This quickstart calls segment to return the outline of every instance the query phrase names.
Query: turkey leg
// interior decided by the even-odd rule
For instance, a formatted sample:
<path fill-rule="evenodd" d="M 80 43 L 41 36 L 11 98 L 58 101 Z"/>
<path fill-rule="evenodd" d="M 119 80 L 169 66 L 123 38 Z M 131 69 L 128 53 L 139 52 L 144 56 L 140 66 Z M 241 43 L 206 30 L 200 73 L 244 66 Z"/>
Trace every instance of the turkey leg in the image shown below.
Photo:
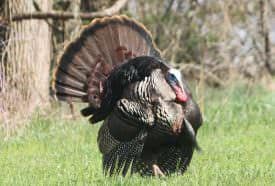
<path fill-rule="evenodd" d="M 162 172 L 157 164 L 153 164 L 152 167 L 154 176 L 159 176 L 164 177 L 165 176 L 163 172 Z"/>

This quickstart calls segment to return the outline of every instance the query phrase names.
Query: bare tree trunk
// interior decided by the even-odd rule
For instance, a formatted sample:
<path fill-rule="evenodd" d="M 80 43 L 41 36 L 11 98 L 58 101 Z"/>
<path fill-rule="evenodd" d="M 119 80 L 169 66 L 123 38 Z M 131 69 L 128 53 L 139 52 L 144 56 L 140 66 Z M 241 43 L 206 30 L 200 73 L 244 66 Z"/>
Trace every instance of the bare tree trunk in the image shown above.
<path fill-rule="evenodd" d="M 131 13 L 131 15 L 137 19 L 138 17 L 139 19 L 138 10 L 137 12 L 138 8 L 138 2 L 135 0 L 129 0 L 128 3 L 128 9 Z"/>
<path fill-rule="evenodd" d="M 75 38 L 81 29 L 82 22 L 81 21 L 80 16 L 79 18 L 80 8 L 81 0 L 71 0 L 71 1 L 70 5 L 69 10 L 74 13 L 75 17 L 75 19 L 70 20 L 65 23 L 65 38 L 66 38 L 70 41 Z"/>
<path fill-rule="evenodd" d="M 8 130 L 12 130 L 18 126 L 10 119 L 21 121 L 38 107 L 44 105 L 48 102 L 49 90 L 49 73 L 51 54 L 51 32 L 49 26 L 45 21 L 37 20 L 26 20 L 28 21 L 16 22 L 10 22 L 10 26 L 8 38 L 8 43 L 6 47 L 6 60 L 1 62 L 1 66 L 4 67 L 4 83 L 2 92 L 0 92 L 0 96 L 2 100 L 0 100 L 0 122 L 3 118 L 5 124 L 4 128 Z M 5 15 L 6 19 L 11 19 L 12 15 L 24 12 L 31 12 L 35 11 L 33 1 L 29 0 L 10 0 L 5 2 Z M 46 1 L 44 0 L 36 0 L 37 3 L 43 11 L 47 11 L 51 9 L 51 0 Z"/>

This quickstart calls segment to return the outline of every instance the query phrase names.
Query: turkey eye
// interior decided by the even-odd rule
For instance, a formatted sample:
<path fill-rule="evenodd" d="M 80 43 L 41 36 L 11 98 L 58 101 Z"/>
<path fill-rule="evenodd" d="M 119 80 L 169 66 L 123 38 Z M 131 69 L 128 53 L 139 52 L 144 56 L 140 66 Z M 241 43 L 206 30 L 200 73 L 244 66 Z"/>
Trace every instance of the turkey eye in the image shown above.
<path fill-rule="evenodd" d="M 94 99 L 97 99 L 97 96 L 93 96 Z"/>
<path fill-rule="evenodd" d="M 170 73 L 168 74 L 168 78 L 170 81 L 177 82 L 177 79 L 175 75 Z"/>

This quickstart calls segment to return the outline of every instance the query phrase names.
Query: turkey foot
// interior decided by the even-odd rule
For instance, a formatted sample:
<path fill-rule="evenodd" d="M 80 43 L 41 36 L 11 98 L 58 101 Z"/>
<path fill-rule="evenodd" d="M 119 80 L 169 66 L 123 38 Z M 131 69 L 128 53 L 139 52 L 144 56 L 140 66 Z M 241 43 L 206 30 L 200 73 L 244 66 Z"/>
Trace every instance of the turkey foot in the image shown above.
<path fill-rule="evenodd" d="M 159 176 L 164 177 L 165 176 L 163 172 L 162 172 L 158 166 L 159 165 L 153 164 L 152 167 L 154 176 Z"/>

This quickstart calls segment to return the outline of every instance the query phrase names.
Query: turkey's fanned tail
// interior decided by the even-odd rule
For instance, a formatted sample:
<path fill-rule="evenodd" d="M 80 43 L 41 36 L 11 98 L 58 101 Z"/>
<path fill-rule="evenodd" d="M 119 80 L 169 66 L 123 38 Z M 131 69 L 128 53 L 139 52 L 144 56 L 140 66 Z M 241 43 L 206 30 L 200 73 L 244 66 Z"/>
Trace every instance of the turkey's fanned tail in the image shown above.
<path fill-rule="evenodd" d="M 66 101 L 71 101 L 88 102 L 90 105 L 89 109 L 84 110 L 84 115 L 89 115 L 99 108 L 100 108 L 102 95 L 104 86 L 104 82 L 108 77 L 113 68 L 121 64 L 134 57 L 143 56 L 151 56 L 160 57 L 160 53 L 153 43 L 151 35 L 147 29 L 141 24 L 125 16 L 114 16 L 96 19 L 95 19 L 84 29 L 78 38 L 67 46 L 61 58 L 54 74 L 53 85 L 53 89 L 57 98 Z"/>

